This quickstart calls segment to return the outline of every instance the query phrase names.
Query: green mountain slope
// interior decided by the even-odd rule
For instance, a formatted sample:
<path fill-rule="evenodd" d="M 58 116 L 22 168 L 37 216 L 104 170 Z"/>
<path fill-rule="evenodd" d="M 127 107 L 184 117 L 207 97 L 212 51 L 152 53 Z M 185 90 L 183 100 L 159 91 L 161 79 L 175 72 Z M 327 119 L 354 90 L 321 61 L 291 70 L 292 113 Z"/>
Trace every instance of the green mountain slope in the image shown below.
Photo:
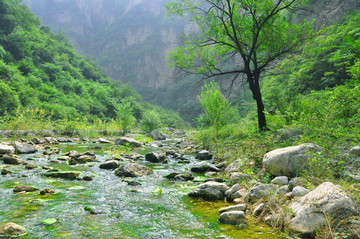
<path fill-rule="evenodd" d="M 33 15 L 29 9 L 18 0 L 0 0 L 0 116 L 13 113 L 19 108 L 42 108 L 48 115 L 52 115 L 54 119 L 84 117 L 91 119 L 105 119 L 114 118 L 116 114 L 114 105 L 124 97 L 132 96 L 138 99 L 142 98 L 131 87 L 110 80 L 94 62 L 87 58 L 80 56 L 62 33 L 55 34 L 46 26 L 40 26 L 40 20 Z"/>

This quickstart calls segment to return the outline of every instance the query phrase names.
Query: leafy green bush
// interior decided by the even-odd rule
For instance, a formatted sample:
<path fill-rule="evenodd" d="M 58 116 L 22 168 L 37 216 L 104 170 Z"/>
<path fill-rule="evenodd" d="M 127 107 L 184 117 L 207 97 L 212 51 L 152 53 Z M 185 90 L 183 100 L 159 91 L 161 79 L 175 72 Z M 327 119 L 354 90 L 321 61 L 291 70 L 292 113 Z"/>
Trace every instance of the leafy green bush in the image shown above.
<path fill-rule="evenodd" d="M 160 128 L 162 125 L 162 123 L 159 115 L 156 111 L 152 110 L 148 110 L 143 113 L 142 118 L 140 122 L 140 128 L 146 132 L 150 132 Z"/>

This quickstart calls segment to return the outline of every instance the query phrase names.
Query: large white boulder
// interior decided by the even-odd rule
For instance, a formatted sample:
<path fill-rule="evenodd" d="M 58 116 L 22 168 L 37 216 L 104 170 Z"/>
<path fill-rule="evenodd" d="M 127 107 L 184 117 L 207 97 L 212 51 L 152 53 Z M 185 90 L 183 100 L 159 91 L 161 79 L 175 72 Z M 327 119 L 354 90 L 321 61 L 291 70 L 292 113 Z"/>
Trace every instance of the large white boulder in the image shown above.
<path fill-rule="evenodd" d="M 316 152 L 321 151 L 321 147 L 317 145 L 313 144 L 301 144 L 303 145 L 294 146 L 283 148 L 277 149 L 270 152 L 266 153 L 263 159 L 263 165 L 267 172 L 273 175 L 278 176 L 285 176 L 292 177 L 296 175 L 307 163 L 309 157 L 308 152 Z"/>
<path fill-rule="evenodd" d="M 296 235 L 303 237 L 311 237 L 320 226 L 325 226 L 329 218 L 333 223 L 337 223 L 346 218 L 357 215 L 356 207 L 354 203 L 339 186 L 336 186 L 328 181 L 320 185 L 315 189 L 304 196 L 296 200 L 289 205 L 289 208 L 294 215 L 295 216 L 288 221 L 289 230 Z"/>

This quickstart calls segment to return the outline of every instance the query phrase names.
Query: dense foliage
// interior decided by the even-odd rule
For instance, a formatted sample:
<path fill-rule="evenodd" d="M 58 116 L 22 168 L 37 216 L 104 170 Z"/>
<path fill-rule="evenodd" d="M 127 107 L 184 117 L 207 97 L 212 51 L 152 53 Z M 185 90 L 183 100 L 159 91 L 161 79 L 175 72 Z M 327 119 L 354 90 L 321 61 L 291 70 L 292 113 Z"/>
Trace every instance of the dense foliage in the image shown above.
<path fill-rule="evenodd" d="M 122 128 L 127 130 L 135 125 L 135 118 L 140 120 L 145 109 L 153 106 L 141 106 L 141 97 L 130 85 L 122 84 L 118 81 L 111 81 L 91 59 L 80 56 L 62 33 L 54 34 L 48 26 L 40 26 L 40 22 L 20 0 L 13 1 L 7 0 L 0 0 L 0 6 L 0 116 L 12 116 L 21 112 L 17 109 L 41 109 L 45 115 L 53 120 L 66 119 L 72 120 L 78 118 L 89 120 L 90 122 L 98 119 L 105 120 L 117 119 Z M 179 117 L 174 115 L 173 119 L 176 126 L 184 121 Z M 130 97 L 132 104 L 128 103 Z"/>

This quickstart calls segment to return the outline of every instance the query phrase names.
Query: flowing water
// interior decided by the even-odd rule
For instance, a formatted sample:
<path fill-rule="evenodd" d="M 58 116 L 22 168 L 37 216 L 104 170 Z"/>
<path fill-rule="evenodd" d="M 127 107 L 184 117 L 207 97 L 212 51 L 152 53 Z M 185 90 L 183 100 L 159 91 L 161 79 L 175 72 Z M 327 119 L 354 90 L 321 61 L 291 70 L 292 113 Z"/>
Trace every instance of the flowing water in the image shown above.
<path fill-rule="evenodd" d="M 80 165 L 70 166 L 63 162 L 55 163 L 41 155 L 41 151 L 36 154 L 21 156 L 25 161 L 37 164 L 40 168 L 26 171 L 23 165 L 15 166 L 5 165 L 15 173 L 0 177 L 0 223 L 13 222 L 23 226 L 27 229 L 29 233 L 24 238 L 266 238 L 290 238 L 262 224 L 257 224 L 251 218 L 246 226 L 236 226 L 219 224 L 217 220 L 218 216 L 217 212 L 219 208 L 231 205 L 224 202 L 207 202 L 190 198 L 186 195 L 204 179 L 204 175 L 198 174 L 195 178 L 195 182 L 173 182 L 162 177 L 171 172 L 189 172 L 190 165 L 196 160 L 189 155 L 190 164 L 179 164 L 171 159 L 167 165 L 139 162 L 151 166 L 155 174 L 130 180 L 140 182 L 141 186 L 130 186 L 121 178 L 115 176 L 113 171 L 100 169 L 98 165 L 111 157 L 102 150 L 93 150 L 97 155 L 97 162 L 92 165 Z M 44 164 L 62 170 L 82 171 L 82 176 L 86 175 L 93 176 L 93 180 L 89 182 L 47 178 L 40 175 L 46 171 L 41 168 Z M 11 190 L 18 184 L 30 185 L 40 189 L 47 188 L 54 189 L 57 193 L 53 195 L 40 195 L 36 193 L 16 194 Z M 58 144 L 62 154 L 72 149 L 81 152 L 88 151 L 90 147 L 96 144 Z M 45 225 L 40 222 L 48 218 L 54 218 L 58 221 L 52 225 Z M 90 207 L 100 214 L 93 215 L 83 208 Z M 147 146 L 146 150 L 139 152 L 144 153 L 155 149 Z M 1 162 L 0 167 L 6 167 Z"/>

